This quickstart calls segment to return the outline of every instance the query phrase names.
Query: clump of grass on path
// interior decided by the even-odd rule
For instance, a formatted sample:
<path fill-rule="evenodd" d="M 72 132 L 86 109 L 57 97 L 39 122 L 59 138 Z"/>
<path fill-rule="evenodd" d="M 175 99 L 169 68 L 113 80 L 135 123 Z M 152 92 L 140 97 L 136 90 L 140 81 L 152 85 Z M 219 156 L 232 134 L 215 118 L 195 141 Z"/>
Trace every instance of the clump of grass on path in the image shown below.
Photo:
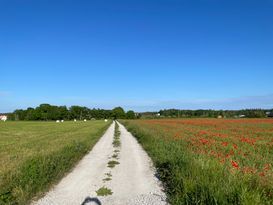
<path fill-rule="evenodd" d="M 113 153 L 112 158 L 118 159 L 118 154 L 114 154 Z"/>
<path fill-rule="evenodd" d="M 108 166 L 109 168 L 113 168 L 117 165 L 120 164 L 118 161 L 112 160 L 108 162 Z"/>
<path fill-rule="evenodd" d="M 102 187 L 96 191 L 97 195 L 100 196 L 104 196 L 111 195 L 114 193 L 111 191 L 112 190 L 108 188 L 103 186 L 104 187 Z"/>
<path fill-rule="evenodd" d="M 104 182 L 112 180 L 110 177 L 107 177 L 103 179 Z"/>
<path fill-rule="evenodd" d="M 108 177 L 112 177 L 112 175 L 113 174 L 109 173 L 104 174 Z"/>

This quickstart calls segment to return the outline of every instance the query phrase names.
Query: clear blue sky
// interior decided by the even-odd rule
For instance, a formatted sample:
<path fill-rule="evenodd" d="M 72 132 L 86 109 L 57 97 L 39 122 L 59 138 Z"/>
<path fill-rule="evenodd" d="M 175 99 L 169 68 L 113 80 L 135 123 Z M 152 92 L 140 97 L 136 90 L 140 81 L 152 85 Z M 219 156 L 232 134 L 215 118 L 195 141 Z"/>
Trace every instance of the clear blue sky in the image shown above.
<path fill-rule="evenodd" d="M 191 108 L 236 109 L 250 107 L 273 108 L 273 0 L 244 1 L 236 0 L 158 0 L 154 1 L 144 0 L 109 1 L 35 0 L 0 0 L 0 112 L 7 112 L 19 108 L 35 107 L 41 103 L 47 103 L 69 106 L 75 104 L 91 107 L 111 108 L 120 105 L 127 109 L 133 109 L 139 111 L 167 108 Z"/>

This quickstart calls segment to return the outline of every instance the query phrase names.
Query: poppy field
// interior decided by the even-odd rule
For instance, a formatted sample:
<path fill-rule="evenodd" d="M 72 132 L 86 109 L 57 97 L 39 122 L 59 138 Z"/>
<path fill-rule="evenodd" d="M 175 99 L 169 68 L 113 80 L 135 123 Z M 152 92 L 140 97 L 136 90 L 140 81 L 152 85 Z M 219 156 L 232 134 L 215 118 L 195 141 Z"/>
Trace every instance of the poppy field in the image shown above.
<path fill-rule="evenodd" d="M 273 204 L 273 119 L 169 119 L 147 120 L 133 120 L 124 122 L 127 127 L 136 137 L 151 157 L 157 168 L 159 176 L 164 183 L 167 194 L 171 204 Z"/>

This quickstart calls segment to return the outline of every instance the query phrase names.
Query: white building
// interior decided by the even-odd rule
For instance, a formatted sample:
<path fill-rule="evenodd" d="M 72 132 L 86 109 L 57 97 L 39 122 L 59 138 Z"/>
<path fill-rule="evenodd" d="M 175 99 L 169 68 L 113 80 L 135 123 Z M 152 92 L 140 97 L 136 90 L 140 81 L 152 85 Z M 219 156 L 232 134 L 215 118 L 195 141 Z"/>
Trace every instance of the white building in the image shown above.
<path fill-rule="evenodd" d="M 2 121 L 6 121 L 7 120 L 7 116 L 5 115 L 0 115 L 0 120 Z"/>

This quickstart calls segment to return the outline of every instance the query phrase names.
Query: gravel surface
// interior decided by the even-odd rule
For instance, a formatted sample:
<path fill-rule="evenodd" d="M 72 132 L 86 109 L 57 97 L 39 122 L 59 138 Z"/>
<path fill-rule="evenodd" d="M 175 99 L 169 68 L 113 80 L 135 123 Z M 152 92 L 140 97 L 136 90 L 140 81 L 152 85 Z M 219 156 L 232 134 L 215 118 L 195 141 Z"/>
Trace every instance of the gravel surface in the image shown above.
<path fill-rule="evenodd" d="M 125 127 L 119 123 L 121 147 L 119 148 L 118 159 L 113 159 L 112 156 L 117 148 L 114 148 L 112 144 L 114 133 L 114 123 L 113 123 L 99 141 L 93 148 L 91 152 L 86 155 L 72 171 L 65 177 L 42 198 L 39 200 L 32 203 L 34 205 L 99 205 L 166 205 L 166 197 L 162 190 L 161 182 L 154 176 L 154 168 L 149 157 L 136 140 L 125 128 Z M 97 196 L 96 192 L 100 187 L 105 187 L 109 189 L 113 192 L 112 195 L 104 196 Z M 115 160 L 121 163 L 112 168 L 106 167 L 109 160 Z M 104 181 L 107 173 L 111 173 L 111 180 L 107 181 Z"/>

